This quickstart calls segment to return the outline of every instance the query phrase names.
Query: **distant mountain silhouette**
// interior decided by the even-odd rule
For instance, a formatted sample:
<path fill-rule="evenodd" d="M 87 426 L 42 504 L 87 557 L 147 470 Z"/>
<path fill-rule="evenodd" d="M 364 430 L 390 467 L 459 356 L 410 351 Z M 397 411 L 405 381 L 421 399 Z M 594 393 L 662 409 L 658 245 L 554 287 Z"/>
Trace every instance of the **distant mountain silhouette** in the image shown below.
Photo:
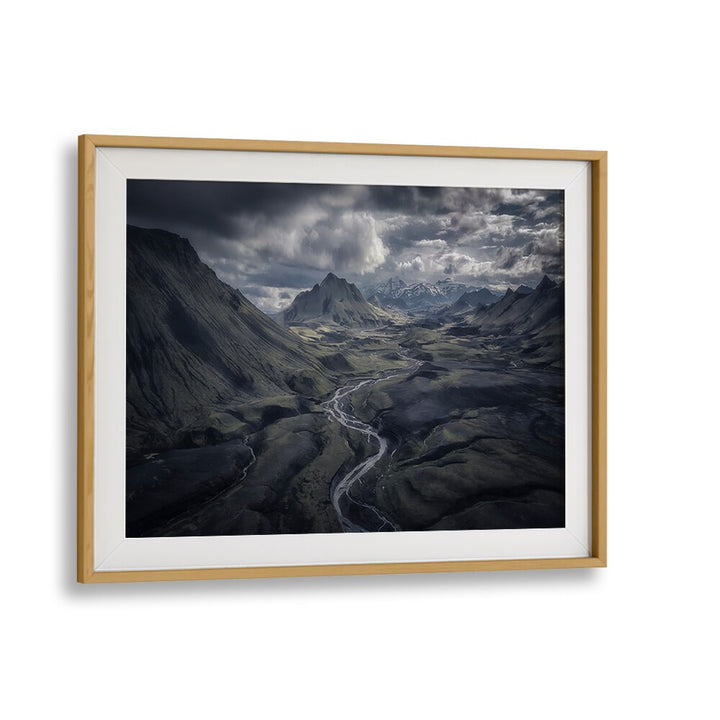
<path fill-rule="evenodd" d="M 382 309 L 368 302 L 354 284 L 348 282 L 330 272 L 321 283 L 316 285 L 310 290 L 299 293 L 288 308 L 281 314 L 285 324 L 304 323 L 310 321 L 318 321 L 352 327 L 376 326 L 388 322 L 389 316 Z"/>
<path fill-rule="evenodd" d="M 128 454 L 174 447 L 185 442 L 189 433 L 197 434 L 197 424 L 220 412 L 228 402 L 280 394 L 295 393 L 316 397 L 328 392 L 331 387 L 325 368 L 310 348 L 293 333 L 281 327 L 258 309 L 239 292 L 219 280 L 213 271 L 201 262 L 188 240 L 169 232 L 127 226 L 127 333 L 126 348 L 127 442 Z M 210 423 L 206 433 L 211 441 L 218 429 Z"/>

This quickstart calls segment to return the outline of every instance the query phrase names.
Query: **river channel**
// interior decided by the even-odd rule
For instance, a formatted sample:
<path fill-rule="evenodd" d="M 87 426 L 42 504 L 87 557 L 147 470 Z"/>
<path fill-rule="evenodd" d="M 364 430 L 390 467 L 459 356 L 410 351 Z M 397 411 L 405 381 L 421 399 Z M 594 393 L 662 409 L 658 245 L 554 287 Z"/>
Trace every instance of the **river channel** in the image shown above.
<path fill-rule="evenodd" d="M 402 357 L 410 362 L 410 366 L 404 369 L 384 371 L 378 377 L 357 379 L 336 390 L 332 398 L 321 405 L 331 421 L 336 421 L 345 427 L 366 437 L 368 442 L 377 446 L 377 452 L 356 465 L 343 477 L 332 484 L 330 496 L 344 532 L 377 532 L 398 530 L 394 524 L 372 505 L 353 498 L 352 489 L 387 453 L 388 443 L 373 427 L 353 415 L 351 398 L 353 393 L 361 388 L 374 385 L 398 376 L 415 372 L 423 363 L 413 359 L 402 353 Z"/>

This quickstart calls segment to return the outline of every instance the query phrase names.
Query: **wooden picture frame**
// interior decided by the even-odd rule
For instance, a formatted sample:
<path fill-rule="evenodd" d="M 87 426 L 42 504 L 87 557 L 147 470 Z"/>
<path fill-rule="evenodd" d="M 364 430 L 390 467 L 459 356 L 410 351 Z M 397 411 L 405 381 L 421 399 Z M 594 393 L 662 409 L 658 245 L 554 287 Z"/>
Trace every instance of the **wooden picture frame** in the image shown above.
<path fill-rule="evenodd" d="M 606 561 L 607 510 L 606 505 L 607 187 L 607 152 L 599 151 L 521 149 L 237 140 L 81 135 L 79 139 L 78 405 L 77 580 L 82 583 L 170 580 L 377 574 L 605 567 Z M 433 167 L 460 168 L 462 173 L 472 172 L 474 162 L 491 161 L 501 168 L 524 162 L 531 171 L 536 162 L 545 167 L 580 167 L 587 178 L 585 216 L 578 221 L 588 226 L 587 267 L 579 273 L 576 288 L 585 287 L 588 301 L 587 335 L 576 342 L 588 344 L 587 390 L 588 406 L 587 477 L 565 482 L 587 483 L 588 552 L 574 556 L 513 557 L 498 555 L 487 557 L 430 556 L 398 561 L 396 551 L 389 552 L 390 561 L 382 561 L 382 547 L 366 560 L 361 545 L 353 559 L 330 557 L 327 562 L 283 562 L 282 548 L 271 563 L 228 562 L 232 549 L 221 552 L 219 561 L 198 563 L 189 549 L 187 563 L 152 561 L 147 567 L 138 559 L 132 567 L 119 569 L 99 556 L 98 533 L 102 532 L 105 513 L 124 512 L 124 508 L 108 508 L 109 498 L 122 496 L 125 487 L 105 491 L 106 473 L 99 465 L 104 445 L 103 432 L 123 433 L 123 417 L 107 416 L 106 394 L 111 390 L 105 363 L 97 361 L 106 344 L 124 335 L 124 328 L 99 322 L 98 315 L 109 304 L 98 296 L 113 269 L 113 258 L 124 258 L 124 248 L 114 248 L 115 255 L 98 262 L 100 243 L 106 243 L 105 226 L 122 235 L 125 231 L 124 200 L 118 204 L 110 197 L 100 166 L 115 167 L 106 172 L 124 172 L 108 160 L 119 151 L 146 166 L 164 152 L 176 168 L 190 152 L 193 158 L 226 158 L 230 163 L 246 157 L 283 159 L 286 166 L 307 159 L 344 158 L 349 161 L 366 157 L 370 174 L 374 171 L 371 163 L 383 161 L 387 177 L 393 177 L 394 169 L 421 158 L 428 163 L 426 177 L 433 177 Z M 132 538 L 133 551 L 139 559 L 168 538 Z M 112 451 L 101 458 L 103 464 L 122 462 Z M 380 533 L 367 533 L 367 543 L 381 543 Z M 174 545 L 191 548 L 188 537 Z M 280 182 L 299 182 L 292 173 Z M 407 533 L 409 544 L 422 533 Z M 482 177 L 477 177 L 477 187 L 487 187 Z M 171 177 L 162 170 L 156 177 Z M 150 169 L 142 177 L 155 177 Z M 403 184 L 400 179 L 386 184 Z M 469 530 L 476 533 L 496 531 Z"/>

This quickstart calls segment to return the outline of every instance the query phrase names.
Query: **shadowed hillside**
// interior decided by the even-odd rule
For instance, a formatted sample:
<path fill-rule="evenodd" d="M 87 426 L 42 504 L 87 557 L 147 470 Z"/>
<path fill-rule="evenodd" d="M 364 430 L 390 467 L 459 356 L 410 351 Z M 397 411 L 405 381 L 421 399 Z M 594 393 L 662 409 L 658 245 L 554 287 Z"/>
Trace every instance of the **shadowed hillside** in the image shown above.
<path fill-rule="evenodd" d="M 240 293 L 219 280 L 213 271 L 203 264 L 188 241 L 172 233 L 127 226 L 127 452 L 129 460 L 146 451 L 213 442 L 222 432 L 222 413 L 226 403 L 292 393 L 318 398 L 329 391 L 328 370 L 298 337 L 278 325 L 254 306 Z"/>

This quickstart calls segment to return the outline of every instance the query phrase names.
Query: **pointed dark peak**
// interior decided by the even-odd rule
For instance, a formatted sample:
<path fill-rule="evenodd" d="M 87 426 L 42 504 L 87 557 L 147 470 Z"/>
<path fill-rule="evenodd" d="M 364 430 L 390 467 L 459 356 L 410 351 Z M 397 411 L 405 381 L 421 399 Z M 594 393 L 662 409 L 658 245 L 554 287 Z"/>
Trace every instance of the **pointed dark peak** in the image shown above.
<path fill-rule="evenodd" d="M 550 289 L 556 287 L 556 283 L 554 283 L 546 274 L 536 288 L 536 290 L 545 290 Z"/>
<path fill-rule="evenodd" d="M 361 326 L 382 324 L 386 318 L 385 314 L 367 302 L 358 288 L 343 278 L 339 278 L 330 271 L 319 285 L 315 285 L 311 291 L 299 293 L 283 314 L 283 322 L 300 323 L 311 320 L 323 319 L 337 324 L 349 326 Z"/>
<path fill-rule="evenodd" d="M 514 294 L 513 290 L 512 289 L 508 287 L 508 288 L 504 296 L 504 298 L 512 297 Z"/>
<path fill-rule="evenodd" d="M 320 285 L 324 286 L 328 284 L 333 284 L 338 282 L 341 280 L 333 272 L 329 272 L 324 279 Z"/>
<path fill-rule="evenodd" d="M 532 292 L 532 288 L 531 288 L 526 285 L 522 284 L 515 290 L 516 294 L 522 295 L 526 295 L 531 293 Z"/>

